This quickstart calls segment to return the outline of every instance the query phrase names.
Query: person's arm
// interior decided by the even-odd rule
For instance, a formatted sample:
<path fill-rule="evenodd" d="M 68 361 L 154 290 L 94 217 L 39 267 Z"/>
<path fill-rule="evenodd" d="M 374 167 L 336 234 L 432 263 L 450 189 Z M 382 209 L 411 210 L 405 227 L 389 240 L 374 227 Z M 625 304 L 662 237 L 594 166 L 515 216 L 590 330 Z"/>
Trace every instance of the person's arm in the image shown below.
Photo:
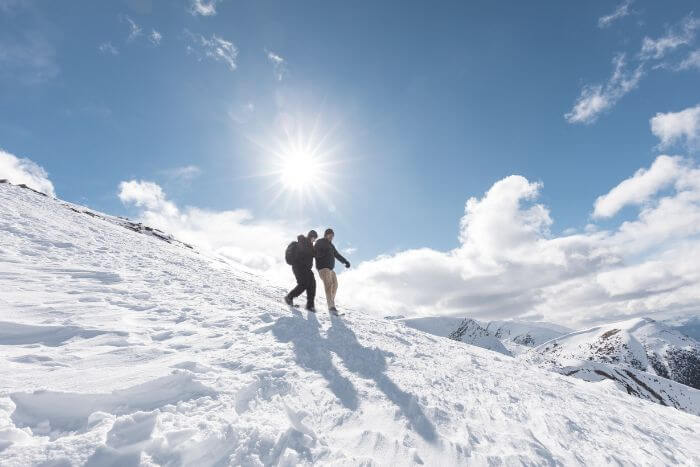
<path fill-rule="evenodd" d="M 350 265 L 349 261 L 342 256 L 337 250 L 334 246 L 333 248 L 333 252 L 336 259 L 337 259 L 342 263 L 348 268 L 350 267 Z"/>

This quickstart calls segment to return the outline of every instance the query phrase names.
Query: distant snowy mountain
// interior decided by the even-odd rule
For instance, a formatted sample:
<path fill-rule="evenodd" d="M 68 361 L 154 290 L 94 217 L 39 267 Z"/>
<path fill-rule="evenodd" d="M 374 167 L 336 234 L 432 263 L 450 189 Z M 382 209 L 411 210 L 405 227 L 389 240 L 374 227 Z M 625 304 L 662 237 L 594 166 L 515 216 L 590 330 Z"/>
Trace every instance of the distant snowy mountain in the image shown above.
<path fill-rule="evenodd" d="M 670 328 L 675 330 L 700 342 L 700 316 L 693 316 L 687 317 L 678 318 L 662 321 Z"/>
<path fill-rule="evenodd" d="M 491 321 L 483 325 L 485 329 L 497 338 L 501 340 L 504 344 L 512 353 L 517 354 L 521 353 L 548 341 L 562 336 L 571 332 L 571 329 L 553 323 L 520 321 L 511 320 L 507 321 Z"/>
<path fill-rule="evenodd" d="M 390 317 L 408 326 L 441 337 L 455 337 L 459 335 L 456 340 L 508 355 L 516 355 L 528 351 L 532 348 L 547 341 L 572 332 L 571 329 L 553 323 L 518 321 L 498 321 L 482 322 L 468 318 L 434 316 L 418 318 Z"/>
<path fill-rule="evenodd" d="M 624 364 L 641 371 L 664 377 L 688 386 L 700 389 L 700 343 L 691 338 L 669 328 L 662 323 L 648 318 L 639 318 L 621 322 L 612 323 L 582 331 L 571 333 L 537 348 L 537 352 L 558 359 L 577 359 L 612 364 Z"/>
<path fill-rule="evenodd" d="M 559 375 L 517 359 L 421 332 L 394 320 L 377 319 L 351 308 L 343 319 L 291 309 L 281 302 L 285 292 L 243 267 L 209 258 L 157 232 L 15 186 L 0 184 L 0 466 L 5 467 L 44 466 L 254 466 L 299 465 L 367 466 L 450 465 L 700 465 L 700 417 L 632 397 L 605 384 L 592 384 Z"/>
<path fill-rule="evenodd" d="M 475 320 L 466 318 L 442 317 L 425 317 L 423 318 L 405 318 L 397 320 L 409 327 L 441 337 L 448 337 L 458 341 L 511 356 L 512 355 L 502 342 Z"/>
<path fill-rule="evenodd" d="M 652 319 L 637 319 L 576 332 L 554 323 L 517 321 L 493 321 L 482 324 L 472 319 L 434 316 L 419 318 L 394 317 L 407 326 L 441 337 L 451 337 L 469 344 L 509 355 L 517 355 L 524 361 L 558 373 L 591 382 L 610 381 L 630 395 L 700 415 L 700 387 L 698 342 Z"/>
<path fill-rule="evenodd" d="M 524 357 L 529 360 L 564 374 L 591 381 L 612 380 L 629 393 L 665 405 L 670 405 L 700 416 L 700 344 L 693 339 L 678 332 L 659 322 L 646 318 L 641 318 L 609 324 L 571 333 L 540 345 Z"/>

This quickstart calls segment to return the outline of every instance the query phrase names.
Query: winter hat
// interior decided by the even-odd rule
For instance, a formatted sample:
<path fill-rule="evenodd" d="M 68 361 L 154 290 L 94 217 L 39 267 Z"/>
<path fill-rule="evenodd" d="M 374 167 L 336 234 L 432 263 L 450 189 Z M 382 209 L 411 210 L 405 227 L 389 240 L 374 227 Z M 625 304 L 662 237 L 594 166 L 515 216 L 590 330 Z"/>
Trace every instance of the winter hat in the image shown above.
<path fill-rule="evenodd" d="M 307 236 L 309 238 L 318 238 L 318 234 L 317 233 L 315 230 L 310 230 Z"/>
<path fill-rule="evenodd" d="M 325 231 L 324 236 L 329 234 L 333 234 L 334 236 L 334 232 L 332 228 L 327 228 Z"/>

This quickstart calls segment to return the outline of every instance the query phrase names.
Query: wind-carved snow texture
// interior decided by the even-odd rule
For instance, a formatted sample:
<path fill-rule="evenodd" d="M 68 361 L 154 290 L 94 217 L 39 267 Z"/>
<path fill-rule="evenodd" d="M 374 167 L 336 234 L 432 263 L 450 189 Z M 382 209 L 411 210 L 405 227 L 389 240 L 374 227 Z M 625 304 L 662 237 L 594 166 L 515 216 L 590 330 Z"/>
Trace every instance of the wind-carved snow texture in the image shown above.
<path fill-rule="evenodd" d="M 54 438 L 70 433 L 83 430 L 87 427 L 92 414 L 102 412 L 118 415 L 154 410 L 163 406 L 176 404 L 180 402 L 206 396 L 216 397 L 216 393 L 193 379 L 189 373 L 175 373 L 130 388 L 114 391 L 108 394 L 91 394 L 45 391 L 37 391 L 29 393 L 13 393 L 9 395 L 16 408 L 11 418 L 17 427 L 31 427 L 34 433 L 41 433 L 43 427 L 51 430 L 43 433 Z"/>
<path fill-rule="evenodd" d="M 507 356 L 448 339 L 437 338 L 390 320 L 377 320 L 351 308 L 343 319 L 294 311 L 280 303 L 285 293 L 244 268 L 234 267 L 173 242 L 127 229 L 103 215 L 86 215 L 82 209 L 9 184 L 0 184 L 0 431 L 0 466 L 105 466 L 165 465 L 169 466 L 278 465 L 627 465 L 700 464 L 700 417 L 632 397 L 612 387 L 561 376 Z"/>

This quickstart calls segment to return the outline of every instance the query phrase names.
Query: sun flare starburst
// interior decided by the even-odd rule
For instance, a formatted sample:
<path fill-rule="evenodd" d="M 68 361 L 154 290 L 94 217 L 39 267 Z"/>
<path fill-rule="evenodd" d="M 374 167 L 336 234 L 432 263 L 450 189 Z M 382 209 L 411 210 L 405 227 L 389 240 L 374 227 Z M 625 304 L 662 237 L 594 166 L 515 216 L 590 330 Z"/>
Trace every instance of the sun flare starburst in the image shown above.
<path fill-rule="evenodd" d="M 291 117 L 283 120 L 274 136 L 269 136 L 267 143 L 258 145 L 263 149 L 265 163 L 267 170 L 261 175 L 270 180 L 268 187 L 273 193 L 269 200 L 270 204 L 277 204 L 278 200 L 283 200 L 283 206 L 288 209 L 293 204 L 302 209 L 318 204 L 323 205 L 332 212 L 336 209 L 333 198 L 337 193 L 338 176 L 341 162 L 338 157 L 340 145 L 334 138 L 334 128 L 327 131 L 319 131 L 319 117 L 307 131 L 303 119 Z"/>
<path fill-rule="evenodd" d="M 293 191 L 303 190 L 308 187 L 315 186 L 319 183 L 318 177 L 320 172 L 319 161 L 315 159 L 313 154 L 303 151 L 293 151 L 289 154 L 285 154 L 281 162 L 280 179 L 282 185 L 285 189 Z"/>

